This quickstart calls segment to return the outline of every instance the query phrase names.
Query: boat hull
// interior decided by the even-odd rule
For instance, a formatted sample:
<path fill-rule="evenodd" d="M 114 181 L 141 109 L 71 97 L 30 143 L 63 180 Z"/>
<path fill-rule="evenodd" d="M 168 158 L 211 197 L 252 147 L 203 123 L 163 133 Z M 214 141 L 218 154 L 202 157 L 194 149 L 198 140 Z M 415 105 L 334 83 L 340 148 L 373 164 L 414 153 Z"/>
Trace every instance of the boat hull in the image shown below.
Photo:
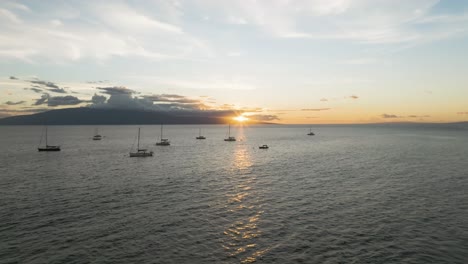
<path fill-rule="evenodd" d="M 60 147 L 47 147 L 45 148 L 38 148 L 39 153 L 40 152 L 49 151 L 61 151 Z"/>
<path fill-rule="evenodd" d="M 153 156 L 153 152 L 147 152 L 141 153 L 141 152 L 139 153 L 129 153 L 129 156 L 132 157 L 151 157 Z"/>

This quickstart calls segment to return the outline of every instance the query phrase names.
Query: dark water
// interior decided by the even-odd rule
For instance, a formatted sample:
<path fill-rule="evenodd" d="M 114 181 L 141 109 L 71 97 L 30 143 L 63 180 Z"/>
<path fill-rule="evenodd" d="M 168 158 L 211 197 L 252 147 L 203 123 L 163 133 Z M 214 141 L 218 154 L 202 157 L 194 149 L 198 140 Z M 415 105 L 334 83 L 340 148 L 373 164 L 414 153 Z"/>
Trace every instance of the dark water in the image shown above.
<path fill-rule="evenodd" d="M 468 263 L 468 130 L 447 126 L 317 126 L 313 137 L 306 136 L 309 127 L 293 126 L 256 126 L 232 130 L 241 141 L 225 143 L 226 126 L 203 126 L 204 142 L 193 138 L 198 135 L 198 126 L 165 126 L 165 134 L 173 142 L 170 147 L 154 146 L 159 130 L 158 126 L 142 126 L 142 143 L 155 151 L 153 158 L 128 158 L 138 128 L 130 126 L 102 126 L 99 131 L 106 137 L 101 141 L 91 141 L 95 127 L 79 126 L 49 127 L 50 143 L 62 143 L 62 151 L 55 153 L 36 152 L 42 127 L 0 127 L 0 263 L 324 263 Z M 269 150 L 257 149 L 262 144 L 271 145 Z"/>

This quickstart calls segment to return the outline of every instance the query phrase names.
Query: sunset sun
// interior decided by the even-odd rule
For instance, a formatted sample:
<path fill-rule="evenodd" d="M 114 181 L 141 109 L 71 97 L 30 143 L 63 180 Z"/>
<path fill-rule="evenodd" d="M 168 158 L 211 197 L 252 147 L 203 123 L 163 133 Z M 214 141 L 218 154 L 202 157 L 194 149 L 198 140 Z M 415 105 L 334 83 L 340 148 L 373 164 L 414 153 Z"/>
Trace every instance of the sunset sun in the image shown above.
<path fill-rule="evenodd" d="M 233 118 L 233 119 L 239 122 L 244 122 L 249 120 L 250 119 L 242 115 L 239 116 Z"/>

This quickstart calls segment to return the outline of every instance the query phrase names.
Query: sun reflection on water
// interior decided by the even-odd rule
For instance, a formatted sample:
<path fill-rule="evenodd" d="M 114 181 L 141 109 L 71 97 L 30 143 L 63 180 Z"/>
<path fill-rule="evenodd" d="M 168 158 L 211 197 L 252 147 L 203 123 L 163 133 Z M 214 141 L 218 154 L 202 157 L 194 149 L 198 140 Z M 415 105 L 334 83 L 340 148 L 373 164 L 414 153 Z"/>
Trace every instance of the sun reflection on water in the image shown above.
<path fill-rule="evenodd" d="M 256 182 L 256 176 L 252 172 L 252 160 L 248 149 L 245 145 L 237 144 L 232 161 L 233 177 L 237 177 L 233 181 L 232 192 L 227 194 L 227 204 L 226 209 L 229 214 L 227 216 L 232 222 L 225 228 L 224 232 L 223 247 L 230 258 L 231 257 L 238 258 L 241 263 L 251 263 L 256 261 L 267 253 L 269 249 L 262 249 L 258 242 L 263 232 L 259 227 L 259 223 L 264 212 L 260 207 L 258 193 L 255 188 Z"/>

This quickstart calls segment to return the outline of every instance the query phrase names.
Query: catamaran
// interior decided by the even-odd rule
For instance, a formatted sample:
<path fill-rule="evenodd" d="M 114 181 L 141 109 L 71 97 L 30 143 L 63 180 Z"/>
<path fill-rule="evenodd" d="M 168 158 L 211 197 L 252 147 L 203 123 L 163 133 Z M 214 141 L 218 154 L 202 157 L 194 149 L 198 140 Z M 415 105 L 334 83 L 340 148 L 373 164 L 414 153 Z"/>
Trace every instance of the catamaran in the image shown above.
<path fill-rule="evenodd" d="M 225 138 L 224 141 L 236 141 L 236 138 L 230 135 L 230 129 L 231 131 L 230 127 L 230 123 L 229 125 L 228 132 L 228 138 Z"/>
<path fill-rule="evenodd" d="M 60 146 L 58 146 L 48 145 L 48 129 L 46 125 L 45 130 L 45 145 L 44 147 L 40 147 L 40 146 L 42 142 L 42 136 L 39 144 L 38 151 L 59 151 L 61 150 Z"/>
<path fill-rule="evenodd" d="M 170 145 L 170 141 L 168 139 L 164 139 L 163 136 L 163 126 L 161 123 L 161 136 L 160 141 L 155 144 L 158 146 L 168 146 Z"/>
<path fill-rule="evenodd" d="M 140 143 L 140 128 L 138 128 L 138 135 L 137 152 L 130 152 L 129 155 L 131 157 L 148 157 L 153 156 L 153 151 L 149 151 L 148 153 L 147 149 L 140 149 L 139 145 Z"/>
<path fill-rule="evenodd" d="M 201 139 L 199 140 L 206 139 L 206 137 L 201 135 L 201 128 L 199 128 L 199 136 L 196 137 L 196 139 Z"/>

